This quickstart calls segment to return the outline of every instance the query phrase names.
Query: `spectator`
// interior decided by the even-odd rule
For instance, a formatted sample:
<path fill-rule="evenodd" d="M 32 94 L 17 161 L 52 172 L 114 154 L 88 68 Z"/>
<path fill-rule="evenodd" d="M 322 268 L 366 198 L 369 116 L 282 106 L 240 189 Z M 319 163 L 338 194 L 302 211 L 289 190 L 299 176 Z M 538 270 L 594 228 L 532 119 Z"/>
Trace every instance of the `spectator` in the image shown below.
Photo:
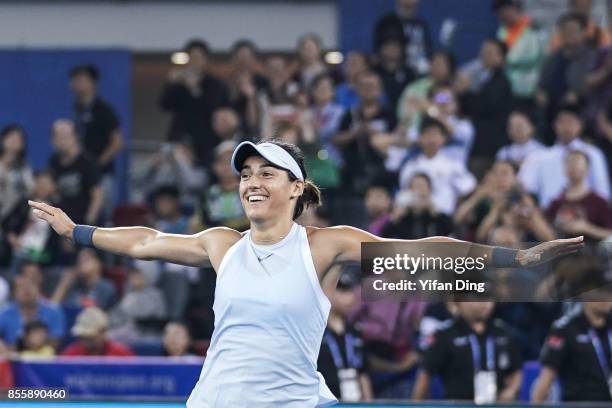
<path fill-rule="evenodd" d="M 536 95 L 536 100 L 540 108 L 544 110 L 546 122 L 550 122 L 555 116 L 559 108 L 565 104 L 577 104 L 584 95 L 587 85 L 586 79 L 595 62 L 596 52 L 586 41 L 585 34 L 587 26 L 587 20 L 580 14 L 570 13 L 562 16 L 558 23 L 561 35 L 561 47 L 548 57 L 543 65 Z M 550 142 L 552 132 L 547 129 L 546 135 Z"/>
<path fill-rule="evenodd" d="M 413 383 L 413 372 L 418 362 L 418 357 L 416 351 L 417 331 L 425 306 L 424 302 L 408 301 L 399 302 L 392 299 L 383 299 L 375 302 L 362 302 L 360 309 L 356 313 L 355 320 L 360 326 L 365 343 L 366 356 L 376 398 L 409 398 Z"/>
<path fill-rule="evenodd" d="M 162 290 L 167 305 L 168 317 L 174 320 L 178 320 L 182 319 L 189 299 L 189 281 L 197 278 L 198 268 L 185 266 L 168 262 L 158 263 L 161 270 L 161 279 L 158 283 Z M 173 186 L 162 186 L 157 190 L 154 198 L 156 219 L 154 228 L 164 233 L 181 234 L 188 234 L 189 230 L 189 219 L 180 212 L 179 201 L 179 191 Z"/>
<path fill-rule="evenodd" d="M 346 112 L 341 121 L 339 131 L 334 138 L 334 142 L 340 149 L 343 157 L 344 165 L 342 177 L 342 183 L 345 188 L 360 195 L 364 194 L 367 186 L 373 179 L 386 175 L 383 159 L 372 145 L 373 137 L 379 133 L 391 132 L 395 127 L 395 118 L 393 114 L 382 106 L 381 101 L 382 89 L 380 79 L 375 73 L 367 72 L 360 75 L 358 82 L 358 90 L 361 102 L 358 108 Z"/>
<path fill-rule="evenodd" d="M 153 194 L 155 190 L 165 185 L 173 185 L 177 187 L 181 193 L 181 204 L 188 208 L 193 208 L 202 187 L 206 185 L 207 177 L 206 171 L 201 167 L 197 166 L 193 151 L 186 145 L 182 143 L 171 144 L 163 144 L 159 151 L 152 156 L 150 160 L 146 165 L 142 174 L 137 176 L 137 185 L 142 186 L 143 192 L 147 196 Z M 205 164 L 210 167 L 210 162 Z"/>
<path fill-rule="evenodd" d="M 431 68 L 428 74 L 424 77 L 411 82 L 404 90 L 397 105 L 397 118 L 401 125 L 406 128 L 415 127 L 419 126 L 421 118 L 421 112 L 425 110 L 427 105 L 427 97 L 433 85 L 440 84 L 445 84 L 453 80 L 455 73 L 455 60 L 451 53 L 442 51 L 438 51 L 431 57 Z"/>
<path fill-rule="evenodd" d="M 506 72 L 512 86 L 512 91 L 517 105 L 527 110 L 534 107 L 533 96 L 538 81 L 540 68 L 544 55 L 541 33 L 535 26 L 530 16 L 523 14 L 521 0 L 493 0 L 493 8 L 500 23 L 496 38 L 504 42 L 508 50 L 506 57 Z"/>
<path fill-rule="evenodd" d="M 421 125 L 419 140 L 419 144 L 422 152 L 415 158 L 407 162 L 400 170 L 400 187 L 404 188 L 408 185 L 414 174 L 423 173 L 427 175 L 433 183 L 432 194 L 432 202 L 437 211 L 450 215 L 454 211 L 457 199 L 471 192 L 476 185 L 476 180 L 462 162 L 451 159 L 441 152 L 442 147 L 448 137 L 448 130 L 442 122 L 432 118 L 427 118 Z"/>
<path fill-rule="evenodd" d="M 547 215 L 552 224 L 556 227 L 567 237 L 573 236 L 577 233 L 586 235 L 587 239 L 597 239 L 587 232 L 597 227 L 608 229 L 612 229 L 612 211 L 607 201 L 592 191 L 589 187 L 587 181 L 589 170 L 589 161 L 587 155 L 580 151 L 570 151 L 565 158 L 565 171 L 568 182 L 568 186 L 562 194 L 552 202 L 547 211 Z"/>
<path fill-rule="evenodd" d="M 445 392 L 445 398 L 456 400 L 474 400 L 476 404 L 513 401 L 517 399 L 522 381 L 522 361 L 518 348 L 509 335 L 509 330 L 503 322 L 491 318 L 495 303 L 488 301 L 456 302 L 457 315 L 446 327 L 439 330 L 427 339 L 421 369 L 417 378 L 413 398 L 417 400 L 424 400 L 428 393 L 432 376 L 437 375 L 441 376 Z"/>
<path fill-rule="evenodd" d="M 17 270 L 17 274 L 26 278 L 37 286 L 41 288 L 41 297 L 46 300 L 48 298 L 44 292 L 45 286 L 45 281 L 41 265 L 35 262 L 27 261 L 22 263 Z"/>
<path fill-rule="evenodd" d="M 611 42 L 610 34 L 606 28 L 598 25 L 595 19 L 591 16 L 592 4 L 592 0 L 568 0 L 567 4 L 568 12 L 582 16 L 586 21 L 586 29 L 585 36 L 586 41 L 590 46 L 597 47 L 602 47 L 609 46 Z M 563 33 L 558 31 L 553 34 L 549 41 L 549 53 L 553 53 L 563 46 Z"/>
<path fill-rule="evenodd" d="M 160 104 L 162 109 L 172 114 L 172 118 L 168 134 L 168 140 L 172 142 L 182 142 L 191 146 L 195 154 L 196 160 L 201 166 L 210 163 L 211 154 L 218 141 L 212 130 L 212 116 L 214 111 L 220 107 L 228 105 L 229 101 L 228 91 L 222 82 L 208 73 L 207 69 L 210 53 L 208 45 L 203 40 L 190 40 L 184 49 L 189 55 L 189 63 L 183 68 L 171 70 L 166 84 L 160 98 Z"/>
<path fill-rule="evenodd" d="M 96 226 L 103 203 L 103 192 L 100 182 L 100 177 L 96 167 L 82 150 L 78 141 L 73 122 L 65 119 L 59 119 L 54 122 L 52 128 L 52 139 L 54 152 L 49 161 L 49 167 L 58 187 L 59 200 L 58 204 L 75 223 L 83 223 Z"/>
<path fill-rule="evenodd" d="M 607 109 L 609 110 L 612 105 L 612 46 L 603 49 L 597 50 L 594 64 L 585 79 L 585 87 L 586 107 L 584 111 L 588 126 L 595 127 L 595 136 L 597 136 L 598 144 L 606 147 L 607 151 L 612 153 L 612 142 L 606 139 L 601 129 L 597 129 L 598 121 L 598 114 L 604 115 Z"/>
<path fill-rule="evenodd" d="M 216 182 L 202 192 L 195 214 L 190 223 L 190 229 L 192 233 L 196 233 L 210 227 L 223 226 L 243 231 L 247 229 L 249 225 L 248 219 L 245 216 L 238 190 L 239 178 L 232 170 L 230 164 L 231 158 L 233 151 L 236 146 L 235 142 L 229 140 L 219 144 L 215 150 L 215 159 L 212 167 Z"/>
<path fill-rule="evenodd" d="M 360 284 L 360 275 L 359 266 L 348 266 L 338 265 L 334 267 L 343 268 L 336 288 L 330 290 L 327 294 L 331 302 L 331 308 L 318 359 L 317 366 L 333 394 L 344 402 L 350 402 L 371 401 L 373 397 L 372 387 L 367 371 L 367 363 L 365 359 L 364 343 L 359 327 L 348 321 L 348 317 L 358 301 L 358 295 L 355 289 Z"/>
<path fill-rule="evenodd" d="M 19 125 L 11 124 L 4 127 L 0 132 L 0 197 L 3 197 L 0 201 L 0 263 L 7 263 L 10 250 L 7 239 L 6 223 L 10 221 L 8 217 L 15 208 L 21 204 L 30 194 L 34 186 L 34 182 L 31 168 L 26 161 L 26 135 L 24 130 Z"/>
<path fill-rule="evenodd" d="M 10 351 L 0 338 L 0 391 L 5 392 L 14 387 L 13 375 L 12 368 L 12 364 L 9 359 Z"/>
<path fill-rule="evenodd" d="M 230 54 L 232 76 L 229 84 L 230 100 L 233 107 L 241 119 L 241 123 L 242 133 L 254 138 L 259 132 L 259 128 L 261 120 L 262 112 L 258 99 L 258 95 L 262 93 L 267 93 L 269 85 L 266 78 L 258 73 L 257 50 L 255 44 L 248 40 L 241 39 L 235 42 L 232 47 Z"/>
<path fill-rule="evenodd" d="M 452 219 L 447 214 L 441 213 L 437 210 L 432 201 L 432 182 L 429 176 L 423 173 L 414 173 L 405 189 L 400 190 L 395 199 L 394 207 L 389 220 L 382 229 L 382 236 L 389 238 L 402 239 L 417 239 L 432 236 L 445 236 L 450 234 L 453 229 Z"/>
<path fill-rule="evenodd" d="M 188 229 L 188 218 L 181 213 L 180 204 L 180 192 L 175 186 L 169 185 L 158 187 L 153 195 L 154 209 L 157 220 L 155 228 L 166 233 L 181 234 L 187 233 Z"/>
<path fill-rule="evenodd" d="M 332 77 L 326 74 L 323 74 L 313 79 L 312 85 L 310 91 L 310 97 L 312 104 L 310 114 L 313 123 L 312 125 L 317 143 L 321 148 L 325 149 L 327 155 L 331 160 L 337 164 L 342 163 L 341 154 L 332 143 L 333 137 L 339 128 L 340 122 L 344 114 L 344 108 L 334 101 L 334 83 Z M 312 168 L 310 172 L 312 175 Z"/>
<path fill-rule="evenodd" d="M 29 280 L 26 276 L 16 275 L 13 280 L 13 301 L 8 304 L 0 313 L 0 337 L 2 341 L 10 347 L 14 349 L 18 340 L 23 334 L 25 326 L 28 322 L 36 320 L 44 323 L 48 326 L 50 341 L 53 346 L 57 346 L 65 334 L 65 318 L 62 310 L 53 304 L 42 299 L 40 292 L 40 287 L 39 283 Z"/>
<path fill-rule="evenodd" d="M 299 64 L 294 79 L 300 86 L 302 90 L 306 90 L 310 88 L 312 80 L 318 75 L 327 72 L 328 70 L 322 58 L 322 42 L 319 36 L 314 33 L 308 33 L 299 38 L 297 46 L 297 51 L 299 59 Z"/>
<path fill-rule="evenodd" d="M 104 266 L 98 254 L 93 249 L 85 248 L 79 251 L 75 267 L 65 269 L 55 290 L 52 296 L 53 303 L 65 303 L 77 306 L 85 307 L 94 306 L 107 310 L 111 308 L 115 303 L 117 299 L 116 289 L 110 281 L 103 277 L 103 270 Z"/>
<path fill-rule="evenodd" d="M 344 65 L 344 82 L 340 83 L 336 88 L 336 102 L 346 110 L 349 110 L 357 107 L 360 103 L 359 96 L 357 90 L 357 82 L 360 75 L 368 70 L 367 56 L 363 52 L 352 50 L 347 54 L 346 61 Z"/>
<path fill-rule="evenodd" d="M 564 158 L 569 150 L 578 150 L 584 152 L 589 160 L 588 186 L 596 193 L 606 200 L 610 199 L 610 180 L 608 175 L 606 158 L 598 148 L 581 140 L 580 136 L 583 130 L 582 123 L 577 107 L 570 105 L 564 105 L 560 109 L 554 122 L 554 127 L 556 135 L 556 145 L 539 152 L 535 152 L 527 157 L 520 168 L 519 178 L 527 190 L 536 195 L 541 208 L 547 208 L 553 200 L 559 196 L 567 184 L 567 178 L 561 170 L 564 166 Z"/>
<path fill-rule="evenodd" d="M 49 358 L 56 355 L 54 348 L 50 345 L 48 336 L 49 334 L 46 324 L 38 321 L 32 321 L 25 324 L 24 333 L 18 344 L 17 350 L 22 358 Z"/>
<path fill-rule="evenodd" d="M 83 356 L 127 357 L 134 356 L 134 353 L 127 347 L 117 342 L 108 339 L 106 333 L 108 326 L 108 321 L 106 313 L 97 307 L 87 307 L 78 314 L 75 325 L 71 328 L 71 334 L 79 339 L 68 345 L 61 353 L 61 355 L 70 357 Z"/>
<path fill-rule="evenodd" d="M 491 206 L 489 211 L 478 227 L 476 234 L 476 238 L 477 242 L 487 242 L 491 233 L 496 227 L 501 226 L 509 227 L 519 236 L 520 242 L 539 242 L 553 240 L 556 236 L 553 230 L 531 196 L 520 189 L 513 189 L 505 196 L 498 196 Z"/>
<path fill-rule="evenodd" d="M 437 119 L 445 125 L 449 133 L 449 139 L 441 149 L 448 157 L 466 164 L 472 147 L 474 136 L 474 128 L 470 120 L 459 115 L 460 109 L 454 90 L 447 84 L 434 84 L 428 92 L 428 99 L 424 106 L 424 111 L 429 116 Z M 421 151 L 416 143 L 419 135 L 420 118 L 417 122 L 419 126 L 413 126 L 408 129 L 404 141 L 401 134 L 396 146 L 390 146 L 387 151 L 386 168 L 391 171 L 396 171 L 402 160 L 409 160 L 417 156 Z M 401 145 L 406 143 L 411 147 L 407 149 Z"/>
<path fill-rule="evenodd" d="M 483 43 L 478 60 L 469 63 L 459 74 L 456 84 L 456 89 L 460 98 L 461 105 L 465 113 L 473 122 L 476 130 L 475 139 L 471 155 L 471 166 L 477 176 L 482 176 L 492 163 L 495 154 L 507 141 L 505 130 L 512 101 L 511 85 L 504 71 L 504 64 L 507 48 L 503 42 L 495 39 L 488 39 Z"/>
<path fill-rule="evenodd" d="M 99 78 L 99 71 L 94 65 L 76 65 L 69 71 L 70 87 L 75 97 L 74 111 L 75 115 L 75 129 L 80 138 L 83 150 L 96 162 L 102 176 L 102 185 L 104 189 L 106 214 L 108 216 L 113 205 L 113 184 L 114 160 L 122 150 L 123 144 L 123 136 L 119 125 L 119 121 L 112 107 L 97 94 L 97 82 Z"/>
<path fill-rule="evenodd" d="M 365 207 L 369 217 L 369 223 L 367 230 L 371 233 L 377 235 L 382 236 L 382 229 L 389 220 L 391 213 L 392 202 L 390 188 L 382 181 L 375 181 L 368 186 L 365 196 Z"/>
<path fill-rule="evenodd" d="M 407 84 L 415 79 L 415 74 L 410 68 L 406 68 L 403 52 L 402 44 L 398 39 L 390 38 L 383 42 L 378 50 L 377 57 L 378 62 L 375 68 L 375 72 L 379 75 L 383 84 L 386 105 L 388 109 L 394 110 L 403 91 Z"/>
<path fill-rule="evenodd" d="M 507 132 L 512 143 L 503 147 L 497 151 L 496 160 L 504 160 L 512 162 L 515 166 L 520 166 L 524 159 L 531 153 L 543 150 L 545 146 L 535 139 L 535 128 L 528 114 L 519 110 L 515 110 L 508 116 L 507 128 Z"/>
<path fill-rule="evenodd" d="M 12 271 L 18 269 L 21 262 L 26 261 L 32 261 L 47 264 L 52 263 L 57 247 L 57 238 L 52 234 L 48 224 L 34 215 L 26 201 L 22 201 L 11 213 L 8 222 L 4 225 L 12 251 Z M 56 184 L 51 174 L 47 171 L 36 172 L 34 190 L 30 196 L 32 200 L 56 205 L 58 201 Z"/>
<path fill-rule="evenodd" d="M 374 34 L 374 49 L 378 51 L 387 40 L 392 39 L 401 43 L 403 50 L 403 54 L 406 59 L 406 64 L 415 72 L 420 75 L 425 74 L 429 67 L 428 60 L 432 53 L 433 48 L 429 24 L 426 20 L 417 16 L 418 0 L 396 0 L 396 9 L 395 13 L 391 13 L 384 16 L 377 21 Z"/>
<path fill-rule="evenodd" d="M 612 96 L 605 110 L 603 109 L 597 113 L 597 118 L 596 118 L 599 144 L 606 157 L 612 157 Z M 608 161 L 608 174 L 612 176 L 612 161 Z"/>
<path fill-rule="evenodd" d="M 188 328 L 185 324 L 172 321 L 167 323 L 164 329 L 162 342 L 163 346 L 163 350 L 162 352 L 164 356 L 173 357 L 191 357 L 196 356 L 191 351 L 191 339 Z"/>
<path fill-rule="evenodd" d="M 245 139 L 241 130 L 240 129 L 240 119 L 236 111 L 228 107 L 226 108 L 218 108 L 213 114 L 213 129 L 220 143 L 230 140 L 238 143 Z M 247 138 L 252 140 L 251 136 Z"/>
<path fill-rule="evenodd" d="M 522 191 L 517 180 L 516 169 L 510 161 L 501 160 L 494 163 L 491 169 L 485 176 L 474 192 L 464 201 L 460 205 L 454 215 L 454 219 L 455 225 L 462 226 L 463 232 L 468 239 L 474 239 L 477 228 L 489 212 L 496 202 L 503 201 L 512 194 Z"/>
<path fill-rule="evenodd" d="M 167 314 L 166 309 L 165 300 L 161 291 L 149 282 L 143 272 L 135 268 L 130 270 L 128 277 L 127 288 L 125 293 L 117 305 L 111 312 L 109 316 L 109 327 L 114 328 L 108 336 L 116 340 L 120 338 L 126 340 L 129 338 L 133 340 L 143 337 L 150 332 L 148 322 L 158 322 L 165 319 Z"/>
<path fill-rule="evenodd" d="M 612 309 L 612 302 L 606 301 L 584 301 L 580 309 L 573 313 L 567 314 L 555 322 L 542 349 L 540 360 L 542 368 L 536 381 L 531 401 L 538 402 L 545 402 L 555 379 L 559 378 L 562 394 L 561 401 L 611 401 L 607 372 L 609 368 L 610 342 L 609 333 L 612 328 L 610 324 L 609 314 Z M 609 292 L 604 295 L 609 299 Z"/>
<path fill-rule="evenodd" d="M 282 56 L 278 55 L 272 55 L 266 59 L 265 68 L 265 77 L 269 84 L 267 99 L 267 105 L 285 105 L 289 103 L 294 94 L 298 89 L 298 84 L 291 80 L 289 72 L 290 72 L 286 59 Z"/>

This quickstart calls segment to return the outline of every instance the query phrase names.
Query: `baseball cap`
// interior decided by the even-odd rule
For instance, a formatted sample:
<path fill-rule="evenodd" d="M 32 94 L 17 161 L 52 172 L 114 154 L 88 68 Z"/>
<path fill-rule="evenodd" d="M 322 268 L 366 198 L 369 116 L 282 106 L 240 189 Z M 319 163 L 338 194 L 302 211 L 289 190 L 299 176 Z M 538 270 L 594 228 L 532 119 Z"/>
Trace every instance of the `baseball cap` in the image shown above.
<path fill-rule="evenodd" d="M 71 331 L 71 334 L 78 337 L 87 337 L 96 335 L 102 330 L 108 328 L 108 321 L 106 313 L 97 307 L 88 307 L 81 312 L 77 317 L 76 322 Z"/>

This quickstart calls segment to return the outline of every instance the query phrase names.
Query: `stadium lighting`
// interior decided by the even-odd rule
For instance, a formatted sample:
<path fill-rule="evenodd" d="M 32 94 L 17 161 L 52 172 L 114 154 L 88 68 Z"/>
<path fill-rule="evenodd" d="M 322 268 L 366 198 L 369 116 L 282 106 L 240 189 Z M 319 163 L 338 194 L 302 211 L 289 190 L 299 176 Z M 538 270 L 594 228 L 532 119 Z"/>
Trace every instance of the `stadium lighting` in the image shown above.
<path fill-rule="evenodd" d="M 173 64 L 180 65 L 184 65 L 188 63 L 189 61 L 189 54 L 185 52 L 174 52 L 171 56 L 171 61 Z"/>
<path fill-rule="evenodd" d="M 341 52 L 337 51 L 330 51 L 325 54 L 325 59 L 326 63 L 331 64 L 340 64 L 343 62 L 344 58 L 343 54 Z"/>

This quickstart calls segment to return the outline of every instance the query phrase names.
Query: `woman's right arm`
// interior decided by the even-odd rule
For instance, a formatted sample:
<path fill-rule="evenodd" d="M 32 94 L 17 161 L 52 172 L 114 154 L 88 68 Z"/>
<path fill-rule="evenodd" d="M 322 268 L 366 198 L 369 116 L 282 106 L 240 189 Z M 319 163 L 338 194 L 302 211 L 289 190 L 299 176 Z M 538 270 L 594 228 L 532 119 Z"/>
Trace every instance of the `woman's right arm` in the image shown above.
<path fill-rule="evenodd" d="M 199 266 L 208 261 L 211 253 L 222 253 L 223 248 L 227 248 L 236 241 L 240 234 L 233 230 L 226 228 L 212 228 L 193 235 L 183 235 L 163 233 L 148 227 L 119 227 L 115 228 L 97 228 L 92 237 L 94 246 L 98 249 L 139 259 L 149 260 L 156 259 L 184 265 Z M 35 215 L 48 222 L 57 233 L 65 238 L 72 239 L 72 233 L 76 225 L 62 210 L 44 203 L 29 201 L 29 205 L 34 208 Z"/>

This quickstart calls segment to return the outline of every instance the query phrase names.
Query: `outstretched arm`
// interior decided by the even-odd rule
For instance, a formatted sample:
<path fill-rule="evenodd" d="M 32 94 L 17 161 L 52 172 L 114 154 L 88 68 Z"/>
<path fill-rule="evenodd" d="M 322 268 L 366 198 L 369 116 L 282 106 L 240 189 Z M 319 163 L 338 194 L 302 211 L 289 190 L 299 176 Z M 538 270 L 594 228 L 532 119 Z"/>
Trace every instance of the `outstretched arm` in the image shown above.
<path fill-rule="evenodd" d="M 225 228 L 212 228 L 193 235 L 168 234 L 146 227 L 119 227 L 115 228 L 97 228 L 92 237 L 94 246 L 99 249 L 135 258 L 147 260 L 156 259 L 192 266 L 199 266 L 208 261 L 211 252 L 216 252 L 217 248 L 231 245 L 230 241 L 235 240 L 239 234 L 235 231 Z M 65 238 L 72 239 L 75 224 L 61 209 L 39 202 L 29 201 L 29 205 L 33 208 L 36 216 L 48 222 L 57 233 Z"/>
<path fill-rule="evenodd" d="M 454 243 L 453 247 L 449 246 L 448 250 L 453 252 L 444 255 L 449 257 L 480 256 L 486 255 L 486 259 L 490 262 L 494 257 L 493 251 L 495 247 L 441 236 L 437 236 L 414 240 L 402 240 L 382 238 L 357 228 L 346 226 L 338 226 L 324 229 L 328 235 L 326 241 L 333 244 L 337 261 L 350 260 L 359 261 L 361 256 L 361 243 L 381 243 L 385 242 L 408 243 L 429 242 Z M 567 239 L 559 239 L 542 243 L 531 248 L 518 250 L 514 260 L 517 266 L 532 266 L 566 254 L 574 252 L 582 246 L 583 236 L 575 238 Z"/>

